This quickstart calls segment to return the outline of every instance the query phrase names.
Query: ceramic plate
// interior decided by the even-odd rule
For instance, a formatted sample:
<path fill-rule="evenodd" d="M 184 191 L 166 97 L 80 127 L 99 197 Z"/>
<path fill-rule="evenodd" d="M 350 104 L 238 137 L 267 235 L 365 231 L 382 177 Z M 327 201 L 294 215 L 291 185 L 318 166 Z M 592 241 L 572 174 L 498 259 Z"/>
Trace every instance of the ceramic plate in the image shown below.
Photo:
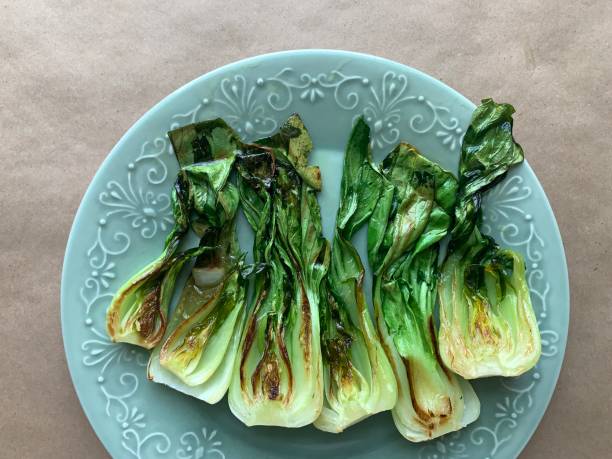
<path fill-rule="evenodd" d="M 489 378 L 473 383 L 483 406 L 480 418 L 466 429 L 426 443 L 410 444 L 396 431 L 389 412 L 376 415 L 336 436 L 313 429 L 247 428 L 232 416 L 225 399 L 213 407 L 145 379 L 147 353 L 131 346 L 111 344 L 106 336 L 104 314 L 113 293 L 131 274 L 158 255 L 173 223 L 168 193 L 178 168 L 165 132 L 179 126 L 219 116 L 228 121 L 245 139 L 254 139 L 275 131 L 290 113 L 299 112 L 312 135 L 315 147 L 312 162 L 321 165 L 324 189 L 320 196 L 325 235 L 331 235 L 337 206 L 344 147 L 354 119 L 363 114 L 371 128 L 375 159 L 380 160 L 401 138 L 417 146 L 421 152 L 451 171 L 457 170 L 461 142 L 475 104 L 437 80 L 404 65 L 372 56 L 338 51 L 307 50 L 271 54 L 240 61 L 204 75 L 171 94 L 142 117 L 117 144 L 99 170 L 84 197 L 73 224 L 64 261 L 61 298 L 63 336 L 69 367 L 80 401 L 99 438 L 114 458 L 232 459 L 237 458 L 395 458 L 418 457 L 424 459 L 465 458 L 514 458 L 521 451 L 540 421 L 553 392 L 563 359 L 569 319 L 569 290 L 564 252 L 555 219 L 541 186 L 528 164 L 524 163 L 488 194 L 484 205 L 485 231 L 495 236 L 500 243 L 520 251 L 525 257 L 533 304 L 539 320 L 542 339 L 542 357 L 535 369 L 516 379 Z M 239 232 L 243 249 L 249 249 L 248 232 Z M 360 233 L 357 243 L 365 260 L 365 237 Z"/>

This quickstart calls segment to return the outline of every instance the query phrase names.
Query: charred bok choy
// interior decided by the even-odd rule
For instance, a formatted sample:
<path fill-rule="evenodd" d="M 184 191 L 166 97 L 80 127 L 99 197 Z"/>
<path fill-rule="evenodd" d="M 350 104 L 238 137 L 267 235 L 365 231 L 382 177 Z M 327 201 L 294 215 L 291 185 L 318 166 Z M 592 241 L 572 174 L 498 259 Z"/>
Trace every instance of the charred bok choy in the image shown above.
<path fill-rule="evenodd" d="M 539 358 L 541 351 L 540 335 L 531 303 L 522 256 L 514 251 L 500 248 L 493 239 L 482 234 L 479 228 L 482 194 L 505 177 L 509 168 L 523 161 L 523 149 L 513 140 L 512 129 L 514 108 L 508 104 L 498 104 L 487 98 L 475 111 L 463 142 L 460 164 L 458 196 L 449 254 L 443 266 L 439 287 L 440 311 L 439 346 L 441 358 L 450 369 L 468 379 L 494 375 L 517 376 L 532 368 Z"/>
<path fill-rule="evenodd" d="M 422 156 L 409 144 L 401 143 L 383 161 L 381 167 L 384 184 L 382 193 L 370 221 L 368 231 L 368 251 L 370 264 L 374 272 L 374 301 L 377 326 L 394 369 L 399 388 L 398 401 L 392 412 L 396 426 L 404 437 L 415 442 L 427 440 L 462 428 L 476 419 L 480 411 L 479 401 L 469 383 L 457 377 L 444 366 L 438 354 L 433 313 L 435 301 L 440 243 L 449 230 L 457 185 L 454 176 Z"/>
<path fill-rule="evenodd" d="M 175 223 L 171 232 L 167 237 L 161 255 L 146 266 L 121 286 L 115 295 L 107 311 L 106 321 L 108 334 L 112 341 L 129 343 L 150 349 L 158 344 L 165 332 L 168 308 L 173 294 L 175 281 L 184 263 L 197 254 L 192 250 L 179 255 L 175 255 L 182 237 L 188 229 L 190 208 L 188 183 L 180 175 L 174 184 L 171 195 L 172 210 Z"/>
<path fill-rule="evenodd" d="M 191 222 L 192 228 L 201 239 L 195 264 L 183 290 L 178 304 L 169 322 L 166 333 L 161 343 L 153 352 L 149 361 L 148 378 L 211 403 L 221 400 L 228 388 L 244 319 L 245 287 L 241 274 L 242 260 L 235 235 L 235 216 L 239 201 L 238 190 L 229 180 L 233 164 L 240 147 L 240 143 L 233 130 L 221 120 L 212 120 L 180 128 L 168 133 L 181 168 L 180 174 L 189 183 L 189 201 L 193 210 Z"/>
<path fill-rule="evenodd" d="M 326 273 L 329 261 L 329 247 L 321 233 L 320 211 L 315 194 L 321 185 L 319 169 L 306 164 L 312 145 L 310 138 L 299 117 L 294 114 L 275 136 L 260 141 L 258 145 L 245 145 L 236 160 L 241 203 L 247 219 L 255 234 L 253 253 L 255 265 L 263 267 L 255 274 L 253 299 L 240 347 L 229 392 L 229 405 L 235 416 L 247 425 L 273 425 L 289 427 L 299 427 L 312 423 L 320 413 L 323 402 L 321 356 L 319 337 L 319 294 L 321 282 Z"/>
<path fill-rule="evenodd" d="M 321 342 L 324 368 L 325 400 L 322 412 L 314 424 L 319 429 L 332 432 L 338 432 L 368 416 L 392 408 L 397 401 L 397 386 L 391 366 L 378 337 L 369 312 L 363 289 L 365 271 L 358 252 L 351 242 L 352 236 L 368 219 L 378 200 L 382 184 L 380 176 L 371 163 L 369 128 L 361 117 L 354 126 L 346 150 L 341 186 L 340 206 L 338 211 L 329 274 L 322 286 L 321 313 Z"/>

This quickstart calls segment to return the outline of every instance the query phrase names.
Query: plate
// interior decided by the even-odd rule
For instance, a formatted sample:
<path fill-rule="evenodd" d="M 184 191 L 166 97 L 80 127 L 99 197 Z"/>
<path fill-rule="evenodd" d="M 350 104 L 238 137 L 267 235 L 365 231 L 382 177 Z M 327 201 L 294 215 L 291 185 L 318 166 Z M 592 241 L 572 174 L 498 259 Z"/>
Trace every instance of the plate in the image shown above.
<path fill-rule="evenodd" d="M 136 270 L 158 255 L 172 223 L 168 192 L 178 168 L 165 132 L 179 126 L 221 115 L 246 139 L 251 140 L 275 131 L 291 112 L 299 112 L 312 135 L 315 147 L 311 162 L 321 165 L 324 190 L 320 195 L 324 232 L 328 238 L 334 225 L 344 148 L 354 119 L 363 114 L 371 128 L 375 159 L 380 160 L 401 138 L 417 146 L 421 152 L 451 171 L 457 170 L 461 142 L 475 104 L 437 80 L 407 66 L 372 56 L 341 51 L 307 50 L 271 54 L 240 61 L 201 76 L 164 99 L 141 118 L 116 145 L 95 176 L 80 205 L 69 238 L 63 268 L 61 296 L 62 329 L 69 368 L 79 399 L 96 433 L 113 458 L 143 458 L 174 457 L 181 459 L 280 458 L 394 458 L 417 457 L 424 459 L 465 458 L 514 458 L 519 454 L 540 421 L 553 392 L 562 363 L 569 321 L 569 295 L 566 263 L 561 239 L 548 199 L 526 161 L 487 195 L 484 207 L 484 230 L 525 256 L 533 304 L 539 320 L 542 339 L 542 358 L 535 368 L 517 379 L 487 378 L 473 383 L 483 405 L 480 418 L 466 429 L 426 443 L 410 444 L 396 431 L 389 412 L 376 415 L 336 436 L 313 429 L 246 428 L 232 416 L 225 399 L 213 407 L 145 379 L 147 353 L 132 346 L 111 344 L 106 336 L 104 314 L 114 291 Z M 243 250 L 250 249 L 248 232 L 239 231 Z M 357 234 L 357 244 L 365 261 L 365 236 Z"/>

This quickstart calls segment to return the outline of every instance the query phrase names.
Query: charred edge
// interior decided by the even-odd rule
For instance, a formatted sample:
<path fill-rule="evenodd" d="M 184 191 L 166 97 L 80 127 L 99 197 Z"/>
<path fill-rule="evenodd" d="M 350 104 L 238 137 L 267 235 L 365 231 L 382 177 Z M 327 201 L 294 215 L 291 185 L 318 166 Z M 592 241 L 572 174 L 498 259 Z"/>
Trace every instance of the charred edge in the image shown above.
<path fill-rule="evenodd" d="M 428 431 L 428 435 L 431 436 L 435 426 L 430 413 L 422 409 L 418 404 L 414 390 L 414 379 L 410 368 L 410 364 L 407 359 L 403 359 L 409 383 L 409 388 L 412 405 L 417 415 L 416 421 L 424 427 Z"/>
<path fill-rule="evenodd" d="M 259 308 L 263 301 L 267 295 L 267 290 L 264 289 L 259 296 L 253 308 L 253 312 L 251 317 L 245 337 L 244 346 L 241 358 L 240 367 L 240 376 L 241 386 L 244 391 L 246 384 L 246 378 L 244 374 L 244 366 L 250 350 L 252 346 L 254 340 L 256 328 L 256 315 Z"/>
<path fill-rule="evenodd" d="M 107 321 L 106 323 L 107 327 L 107 331 L 110 337 L 112 342 L 115 342 L 115 335 L 116 331 L 115 328 L 115 324 L 118 323 L 119 315 L 117 310 L 111 309 L 107 314 Z M 111 308 L 113 307 L 113 303 L 111 303 Z"/>
<path fill-rule="evenodd" d="M 448 380 L 452 382 L 452 374 L 447 368 L 443 362 L 441 357 L 437 343 L 437 339 L 435 331 L 435 327 L 433 317 L 429 317 L 429 332 L 435 354 L 436 359 L 438 363 L 444 372 Z"/>
<path fill-rule="evenodd" d="M 137 281 L 132 282 L 130 286 L 120 293 L 118 292 L 112 299 L 110 307 L 113 308 L 108 315 L 107 324 L 107 328 L 113 342 L 115 342 L 115 334 L 117 331 L 114 326 L 118 324 L 118 328 L 121 329 L 120 320 L 120 307 L 114 308 L 115 305 L 121 305 L 121 304 L 132 290 L 139 286 L 139 280 L 135 280 Z"/>
<path fill-rule="evenodd" d="M 276 334 L 277 339 L 279 347 L 281 353 L 281 357 L 287 369 L 288 375 L 288 387 L 286 397 L 287 402 L 291 400 L 293 387 L 293 376 L 292 367 L 289 358 L 288 352 L 285 344 L 284 337 L 284 328 L 282 331 L 278 330 Z"/>
<path fill-rule="evenodd" d="M 310 363 L 311 353 L 311 348 L 310 344 L 311 340 L 311 335 L 312 321 L 309 301 L 300 275 L 300 285 L 302 296 L 301 307 L 303 320 L 300 332 L 300 339 L 303 345 L 304 352 L 304 356 L 306 363 Z"/>
<path fill-rule="evenodd" d="M 245 368 L 246 361 L 254 340 L 256 328 L 256 318 L 255 313 L 250 319 L 245 337 L 244 345 L 240 362 L 239 374 L 240 380 L 240 384 L 242 391 L 246 390 L 246 384 L 247 384 L 245 372 Z"/>
<path fill-rule="evenodd" d="M 141 308 L 142 312 L 138 320 L 140 328 L 139 333 L 144 339 L 147 342 L 154 343 L 155 341 L 165 329 L 165 319 L 163 314 L 161 313 L 160 306 L 161 284 L 158 284 L 144 299 Z M 158 317 L 160 322 L 158 330 L 156 332 L 156 325 L 157 319 Z"/>
<path fill-rule="evenodd" d="M 205 302 L 194 312 L 186 319 L 181 322 L 176 328 L 172 334 L 166 339 L 162 346 L 160 350 L 160 360 L 166 360 L 170 351 L 170 347 L 178 338 L 184 331 L 184 325 L 192 318 L 201 313 L 207 310 L 211 305 L 215 305 L 219 299 L 221 295 L 221 290 L 219 287 L 218 290 L 209 300 Z"/>
<path fill-rule="evenodd" d="M 411 401 L 414 409 L 418 417 L 417 421 L 428 430 L 427 435 L 431 437 L 436 426 L 444 424 L 451 416 L 453 408 L 452 404 L 447 397 L 448 411 L 438 414 L 427 411 L 418 405 L 414 391 L 414 379 L 410 369 L 410 365 L 407 359 L 404 359 L 404 363 L 409 381 Z"/>
<path fill-rule="evenodd" d="M 257 393 L 257 387 L 260 381 L 260 373 L 263 366 L 267 357 L 269 346 L 269 342 L 266 338 L 266 342 L 263 355 L 259 361 L 251 377 L 251 388 L 254 395 Z"/>
<path fill-rule="evenodd" d="M 266 335 L 265 346 L 262 357 L 258 363 L 251 378 L 252 390 L 253 394 L 257 393 L 257 388 L 260 384 L 261 380 L 261 374 L 262 370 L 265 371 L 262 388 L 264 389 L 269 399 L 274 400 L 278 399 L 280 381 L 277 362 L 271 358 L 271 341 L 273 336 L 272 329 L 273 324 L 272 321 L 268 321 L 266 328 Z"/>
<path fill-rule="evenodd" d="M 245 367 L 246 361 L 254 340 L 256 328 L 256 317 L 257 316 L 253 315 L 250 320 L 246 335 L 245 336 L 244 346 L 241 358 L 240 365 L 240 381 L 241 389 L 244 390 L 246 389 L 246 384 Z"/>
<path fill-rule="evenodd" d="M 292 252 L 289 246 L 287 252 L 288 253 L 297 275 L 301 293 L 301 309 L 303 321 L 300 330 L 300 341 L 304 350 L 304 358 L 306 363 L 310 363 L 311 353 L 311 344 L 310 346 L 311 336 L 312 320 L 311 316 L 310 305 L 304 284 L 303 274 L 299 265 Z"/>
<path fill-rule="evenodd" d="M 380 321 L 385 319 L 381 317 L 380 318 L 378 308 L 374 307 L 374 321 L 379 338 L 380 337 L 379 341 L 391 365 L 395 378 L 397 391 L 399 394 L 400 388 L 400 383 L 399 385 L 400 378 L 399 369 L 395 362 L 395 358 L 392 350 L 384 337 L 389 334 L 384 332 Z"/>

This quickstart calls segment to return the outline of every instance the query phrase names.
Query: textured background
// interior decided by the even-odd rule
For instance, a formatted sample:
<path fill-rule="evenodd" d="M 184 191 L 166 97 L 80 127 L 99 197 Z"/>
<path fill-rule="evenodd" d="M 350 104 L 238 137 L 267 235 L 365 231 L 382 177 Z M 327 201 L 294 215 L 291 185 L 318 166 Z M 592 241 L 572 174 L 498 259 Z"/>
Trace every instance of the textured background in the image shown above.
<path fill-rule="evenodd" d="M 612 199 L 610 145 L 612 122 L 612 3 L 608 0 L 576 1 L 557 6 L 554 0 L 438 2 L 420 6 L 413 2 L 322 0 L 310 2 L 254 2 L 245 8 L 240 1 L 165 2 L 156 6 L 142 0 L 93 2 L 75 1 L 0 1 L 0 135 L 2 141 L 0 179 L 0 457 L 104 458 L 108 456 L 83 415 L 72 387 L 63 354 L 59 317 L 59 282 L 64 249 L 72 219 L 89 182 L 110 148 L 139 116 L 174 89 L 211 69 L 244 57 L 277 50 L 315 47 L 354 50 L 383 56 L 416 67 L 444 81 L 476 102 L 485 95 L 512 102 L 519 111 L 514 131 L 551 200 L 564 239 L 570 272 L 572 308 L 568 350 L 556 393 L 542 423 L 521 457 L 610 457 L 612 437 L 602 426 L 612 410 L 612 332 L 612 253 Z"/>

